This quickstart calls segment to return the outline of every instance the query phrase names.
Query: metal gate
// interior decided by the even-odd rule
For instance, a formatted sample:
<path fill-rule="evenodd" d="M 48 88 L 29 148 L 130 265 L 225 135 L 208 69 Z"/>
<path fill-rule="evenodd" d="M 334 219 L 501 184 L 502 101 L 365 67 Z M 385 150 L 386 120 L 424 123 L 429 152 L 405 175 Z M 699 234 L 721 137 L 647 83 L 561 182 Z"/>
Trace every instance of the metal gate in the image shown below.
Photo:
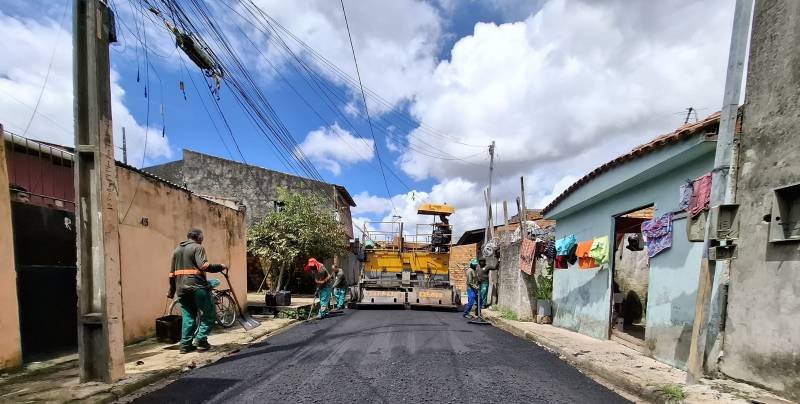
<path fill-rule="evenodd" d="M 71 212 L 17 202 L 12 202 L 12 216 L 20 321 L 20 328 L 23 362 L 45 360 L 60 355 L 77 351 L 76 237 L 74 221 L 76 216 Z"/>

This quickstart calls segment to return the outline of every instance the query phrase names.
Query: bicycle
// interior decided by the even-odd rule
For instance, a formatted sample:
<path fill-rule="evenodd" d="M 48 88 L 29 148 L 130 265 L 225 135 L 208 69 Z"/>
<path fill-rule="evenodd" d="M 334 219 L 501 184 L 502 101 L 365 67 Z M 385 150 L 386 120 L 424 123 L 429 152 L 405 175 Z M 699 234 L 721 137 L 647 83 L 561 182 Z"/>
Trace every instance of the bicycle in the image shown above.
<path fill-rule="evenodd" d="M 230 328 L 236 322 L 237 316 L 237 309 L 233 298 L 232 298 L 230 289 L 216 289 L 220 285 L 220 281 L 216 279 L 212 279 L 208 281 L 212 288 L 212 294 L 216 315 L 216 323 L 224 328 Z M 181 315 L 181 309 L 179 301 L 175 299 L 170 306 L 169 310 L 169 314 L 177 315 Z"/>

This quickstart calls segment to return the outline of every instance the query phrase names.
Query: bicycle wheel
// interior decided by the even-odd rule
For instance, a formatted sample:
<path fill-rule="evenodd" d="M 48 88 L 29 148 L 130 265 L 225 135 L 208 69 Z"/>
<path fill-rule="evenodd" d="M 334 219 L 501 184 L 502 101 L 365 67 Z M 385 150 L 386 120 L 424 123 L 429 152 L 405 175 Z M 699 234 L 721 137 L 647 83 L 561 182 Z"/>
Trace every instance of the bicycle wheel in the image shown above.
<path fill-rule="evenodd" d="M 223 327 L 226 328 L 232 327 L 236 320 L 237 314 L 236 306 L 231 296 L 226 293 L 221 293 L 217 295 L 215 300 L 217 323 Z"/>

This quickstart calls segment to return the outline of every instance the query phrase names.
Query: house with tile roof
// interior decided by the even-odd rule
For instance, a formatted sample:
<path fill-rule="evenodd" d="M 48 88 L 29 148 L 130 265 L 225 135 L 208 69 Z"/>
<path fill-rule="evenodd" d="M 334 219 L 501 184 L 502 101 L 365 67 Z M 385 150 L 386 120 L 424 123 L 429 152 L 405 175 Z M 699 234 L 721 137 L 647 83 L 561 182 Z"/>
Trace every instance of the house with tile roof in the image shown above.
<path fill-rule="evenodd" d="M 586 174 L 554 199 L 541 211 L 545 218 L 557 221 L 556 239 L 575 239 L 575 248 L 559 254 L 565 258 L 554 273 L 553 300 L 554 311 L 553 324 L 600 339 L 613 339 L 678 368 L 685 368 L 689 351 L 699 273 L 701 263 L 706 212 L 702 197 L 710 182 L 701 181 L 713 168 L 719 113 L 698 122 L 684 125 L 602 165 Z M 606 240 L 604 259 L 590 253 L 596 243 L 600 246 Z M 698 209 L 687 209 L 687 203 Z M 695 196 L 687 192 L 698 190 Z"/>

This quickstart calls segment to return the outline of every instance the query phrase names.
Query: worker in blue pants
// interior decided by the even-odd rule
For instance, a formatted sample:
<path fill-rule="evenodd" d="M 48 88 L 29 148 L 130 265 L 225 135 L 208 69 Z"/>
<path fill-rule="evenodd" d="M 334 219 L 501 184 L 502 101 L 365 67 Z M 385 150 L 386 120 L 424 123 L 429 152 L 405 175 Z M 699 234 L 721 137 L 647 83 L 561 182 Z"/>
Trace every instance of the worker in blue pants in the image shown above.
<path fill-rule="evenodd" d="M 479 295 L 479 286 L 476 271 L 477 265 L 477 259 L 470 262 L 469 266 L 465 268 L 466 281 L 467 285 L 467 304 L 463 313 L 463 318 L 469 318 L 473 306 L 474 306 Z"/>
<path fill-rule="evenodd" d="M 485 257 L 478 260 L 478 266 L 476 272 L 479 284 L 479 288 L 481 309 L 487 308 L 488 297 L 489 281 L 489 271 L 487 268 L 486 261 Z"/>

